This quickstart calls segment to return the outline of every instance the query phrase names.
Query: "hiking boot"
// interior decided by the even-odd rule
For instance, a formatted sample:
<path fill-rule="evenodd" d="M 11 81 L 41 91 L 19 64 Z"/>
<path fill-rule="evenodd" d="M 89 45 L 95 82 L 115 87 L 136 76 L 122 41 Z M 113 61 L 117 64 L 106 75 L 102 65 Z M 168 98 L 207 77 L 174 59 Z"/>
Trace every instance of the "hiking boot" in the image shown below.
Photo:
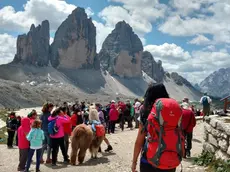
<path fill-rule="evenodd" d="M 101 152 L 101 147 L 99 147 L 98 152 L 101 153 L 102 151 Z"/>
<path fill-rule="evenodd" d="M 46 164 L 48 164 L 52 163 L 52 159 L 47 159 L 46 162 Z"/>
<path fill-rule="evenodd" d="M 57 165 L 53 163 L 52 162 L 52 167 L 56 167 Z"/>
<path fill-rule="evenodd" d="M 25 171 L 25 169 L 18 168 L 17 171 Z"/>
<path fill-rule="evenodd" d="M 70 160 L 68 159 L 64 161 L 64 164 L 69 164 Z"/>
<path fill-rule="evenodd" d="M 191 155 L 190 151 L 187 151 L 186 154 L 187 157 L 191 157 Z"/>
<path fill-rule="evenodd" d="M 36 169 L 36 172 L 41 172 L 40 169 Z"/>
<path fill-rule="evenodd" d="M 107 149 L 104 151 L 107 152 L 114 150 L 113 149 L 111 145 L 108 145 Z"/>
<path fill-rule="evenodd" d="M 44 164 L 44 160 L 42 158 L 40 161 L 40 164 Z"/>

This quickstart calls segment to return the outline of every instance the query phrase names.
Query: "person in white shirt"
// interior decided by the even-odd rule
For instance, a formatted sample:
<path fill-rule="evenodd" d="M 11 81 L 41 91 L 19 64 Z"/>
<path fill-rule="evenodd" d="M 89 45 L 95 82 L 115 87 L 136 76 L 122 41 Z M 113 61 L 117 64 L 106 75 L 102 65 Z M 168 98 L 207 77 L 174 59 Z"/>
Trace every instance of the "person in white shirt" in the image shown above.
<path fill-rule="evenodd" d="M 139 120 L 138 119 L 140 115 L 140 110 L 141 104 L 138 99 L 135 99 L 134 109 L 135 111 L 134 120 L 135 118 L 135 128 L 139 128 Z"/>
<path fill-rule="evenodd" d="M 200 102 L 203 106 L 203 111 L 204 117 L 207 116 L 211 115 L 210 114 L 210 105 L 212 101 L 212 99 L 206 94 L 208 93 L 204 93 L 204 95 L 205 96 L 201 97 Z"/>

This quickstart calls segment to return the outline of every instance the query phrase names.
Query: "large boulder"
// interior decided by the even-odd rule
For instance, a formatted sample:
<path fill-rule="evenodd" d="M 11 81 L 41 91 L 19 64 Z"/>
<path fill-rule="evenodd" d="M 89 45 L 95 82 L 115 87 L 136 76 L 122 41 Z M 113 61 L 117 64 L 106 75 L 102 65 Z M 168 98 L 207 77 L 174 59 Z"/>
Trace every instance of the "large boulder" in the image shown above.
<path fill-rule="evenodd" d="M 157 63 L 154 59 L 151 53 L 147 51 L 144 51 L 142 57 L 141 67 L 144 72 L 149 76 L 155 80 L 156 82 L 161 83 L 163 82 L 165 74 L 164 70 L 162 66 L 162 62 L 159 60 Z"/>
<path fill-rule="evenodd" d="M 70 69 L 95 68 L 99 68 L 99 63 L 96 58 L 97 58 L 96 53 L 96 28 L 93 23 L 91 19 L 87 17 L 85 10 L 83 8 L 77 7 L 59 27 L 55 34 L 54 40 L 51 46 L 51 64 L 56 68 Z"/>
<path fill-rule="evenodd" d="M 27 34 L 19 35 L 17 39 L 17 52 L 14 58 L 13 63 L 20 63 L 33 65 L 40 66 L 47 66 L 49 61 L 49 41 L 50 37 L 49 32 L 49 24 L 48 20 L 46 20 L 42 22 L 42 24 L 37 26 L 36 28 L 34 24 L 32 24 L 30 30 Z"/>
<path fill-rule="evenodd" d="M 108 71 L 113 75 L 117 75 L 121 77 L 126 77 L 130 78 L 135 77 L 139 77 L 142 75 L 141 66 L 141 62 L 143 50 L 143 46 L 141 41 L 138 36 L 134 33 L 132 27 L 124 21 L 117 23 L 115 29 L 108 36 L 105 40 L 102 46 L 102 48 L 99 54 L 99 58 L 103 69 Z"/>

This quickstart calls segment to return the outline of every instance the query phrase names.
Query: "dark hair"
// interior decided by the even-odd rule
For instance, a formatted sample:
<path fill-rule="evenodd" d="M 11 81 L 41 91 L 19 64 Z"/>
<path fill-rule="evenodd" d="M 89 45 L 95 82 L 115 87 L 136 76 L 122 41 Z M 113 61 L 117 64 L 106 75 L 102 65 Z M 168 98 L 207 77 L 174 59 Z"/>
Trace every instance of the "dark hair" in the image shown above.
<path fill-rule="evenodd" d="M 55 106 L 51 103 L 45 103 L 43 106 L 42 111 L 43 113 L 48 112 L 50 107 L 54 107 Z"/>
<path fill-rule="evenodd" d="M 60 107 L 56 109 L 55 109 L 51 115 L 51 117 L 55 117 L 58 116 L 58 115 L 62 110 Z"/>
<path fill-rule="evenodd" d="M 16 117 L 16 113 L 15 112 L 11 112 L 9 115 L 9 116 L 13 116 Z"/>
<path fill-rule="evenodd" d="M 66 106 L 62 106 L 61 109 L 63 112 L 67 112 L 67 107 Z"/>
<path fill-rule="evenodd" d="M 101 104 L 100 103 L 96 103 L 95 106 L 100 108 L 101 106 Z"/>
<path fill-rule="evenodd" d="M 144 96 L 144 105 L 143 103 L 144 107 L 143 112 L 144 118 L 148 119 L 147 118 L 150 112 L 153 105 L 157 99 L 162 98 L 169 98 L 169 95 L 164 85 L 162 84 L 151 84 L 146 91 L 145 95 Z"/>

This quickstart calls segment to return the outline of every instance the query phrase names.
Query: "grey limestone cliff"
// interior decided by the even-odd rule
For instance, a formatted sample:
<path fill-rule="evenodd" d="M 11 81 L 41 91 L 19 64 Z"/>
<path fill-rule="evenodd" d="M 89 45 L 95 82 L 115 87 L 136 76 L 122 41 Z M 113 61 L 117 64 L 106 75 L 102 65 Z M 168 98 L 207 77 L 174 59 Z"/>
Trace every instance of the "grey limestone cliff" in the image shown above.
<path fill-rule="evenodd" d="M 162 62 L 159 60 L 157 63 L 154 59 L 151 53 L 147 51 L 144 51 L 142 57 L 141 67 L 143 71 L 156 81 L 156 82 L 161 83 L 163 82 L 165 74 L 164 70 L 162 66 Z"/>
<path fill-rule="evenodd" d="M 96 29 L 90 17 L 89 19 L 83 8 L 77 7 L 59 27 L 55 34 L 54 40 L 51 46 L 51 64 L 56 68 L 72 69 L 89 68 L 99 68 L 99 63 L 97 59 L 96 48 Z"/>
<path fill-rule="evenodd" d="M 207 77 L 200 83 L 200 87 L 203 92 L 207 92 L 210 95 L 217 97 L 224 97 L 229 95 L 230 91 L 230 68 L 222 68 L 214 72 Z"/>
<path fill-rule="evenodd" d="M 49 32 L 49 24 L 48 20 L 46 20 L 42 22 L 42 24 L 37 26 L 36 28 L 34 24 L 32 24 L 30 30 L 27 34 L 19 35 L 17 39 L 17 51 L 13 61 L 13 63 L 20 63 L 33 65 L 38 66 L 46 66 L 48 65 L 49 57 L 49 41 L 50 37 Z"/>
<path fill-rule="evenodd" d="M 143 50 L 143 46 L 141 41 L 138 37 L 133 31 L 129 24 L 128 24 L 124 21 L 123 21 L 116 24 L 115 28 L 112 32 L 112 33 L 108 35 L 104 42 L 102 46 L 102 48 L 98 56 L 102 67 L 103 69 L 108 71 L 112 74 L 117 75 L 121 77 L 139 77 L 142 75 L 141 68 L 141 62 Z"/>

